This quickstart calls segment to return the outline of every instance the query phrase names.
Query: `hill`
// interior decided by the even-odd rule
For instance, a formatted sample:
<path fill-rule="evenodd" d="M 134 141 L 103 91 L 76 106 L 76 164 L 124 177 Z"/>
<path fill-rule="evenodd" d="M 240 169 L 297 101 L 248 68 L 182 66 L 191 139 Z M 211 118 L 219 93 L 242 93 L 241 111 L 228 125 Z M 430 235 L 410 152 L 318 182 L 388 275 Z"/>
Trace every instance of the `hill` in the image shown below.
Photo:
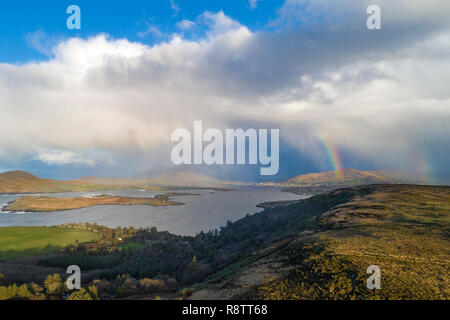
<path fill-rule="evenodd" d="M 371 185 L 340 189 L 281 207 L 271 208 L 228 225 L 221 233 L 217 242 L 222 243 L 222 248 L 215 248 L 216 252 L 231 251 L 238 246 L 246 253 L 235 262 L 209 277 L 189 298 L 194 299 L 414 299 L 450 299 L 450 243 L 449 239 L 450 225 L 450 187 L 403 185 Z M 368 276 L 366 270 L 369 265 L 378 265 L 381 270 L 381 290 L 369 290 L 366 285 Z"/>
<path fill-rule="evenodd" d="M 0 173 L 0 193 L 8 194 L 9 193 L 52 193 L 59 192 L 82 191 L 93 191 L 104 190 L 106 186 L 80 181 L 63 181 L 39 178 L 29 173 L 22 171 L 10 171 L 8 172 Z"/>
<path fill-rule="evenodd" d="M 422 183 L 426 180 L 422 176 L 401 172 L 384 170 L 370 171 L 363 171 L 350 168 L 339 170 L 339 174 L 334 171 L 329 171 L 325 172 L 300 175 L 285 181 L 284 184 L 289 185 L 315 185 L 319 184 L 338 185 L 352 185 L 371 184 L 394 183 Z"/>
<path fill-rule="evenodd" d="M 194 188 L 205 187 L 222 188 L 228 186 L 242 184 L 237 182 L 221 180 L 210 176 L 188 172 L 177 171 L 153 177 L 143 178 L 112 178 L 90 177 L 84 177 L 79 179 L 79 181 L 100 184 L 141 188 L 148 189 L 154 189 L 172 187 L 179 187 Z"/>

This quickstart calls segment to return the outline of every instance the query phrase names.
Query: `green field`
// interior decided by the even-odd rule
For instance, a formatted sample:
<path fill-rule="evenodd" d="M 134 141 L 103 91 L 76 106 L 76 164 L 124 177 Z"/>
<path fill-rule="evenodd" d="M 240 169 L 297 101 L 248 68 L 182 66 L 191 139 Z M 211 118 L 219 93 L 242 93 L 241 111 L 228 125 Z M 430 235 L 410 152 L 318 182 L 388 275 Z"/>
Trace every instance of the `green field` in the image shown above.
<path fill-rule="evenodd" d="M 15 259 L 28 256 L 33 256 L 47 254 L 64 247 L 77 241 L 80 243 L 93 241 L 100 239 L 99 235 L 91 231 L 54 227 L 0 227 L 0 259 Z"/>

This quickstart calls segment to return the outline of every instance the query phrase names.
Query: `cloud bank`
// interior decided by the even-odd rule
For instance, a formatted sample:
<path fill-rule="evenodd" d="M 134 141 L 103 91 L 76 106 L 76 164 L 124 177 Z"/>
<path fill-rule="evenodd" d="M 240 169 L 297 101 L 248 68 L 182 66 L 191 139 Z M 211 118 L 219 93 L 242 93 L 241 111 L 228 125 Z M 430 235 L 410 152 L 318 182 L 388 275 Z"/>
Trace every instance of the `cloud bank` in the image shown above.
<path fill-rule="evenodd" d="M 305 157 L 313 159 L 319 167 L 325 167 L 323 142 L 331 143 L 350 158 L 372 166 L 424 171 L 424 162 L 431 162 L 439 169 L 445 169 L 449 159 L 450 81 L 450 4 L 447 0 L 377 1 L 382 11 L 382 30 L 367 30 L 366 23 L 368 1 L 286 0 L 266 31 L 252 31 L 223 12 L 205 12 L 195 20 L 207 31 L 201 36 L 188 39 L 176 32 L 166 41 L 150 46 L 101 34 L 87 39 L 73 38 L 62 41 L 48 50 L 52 53 L 47 62 L 16 64 L 0 64 L 0 159 L 36 159 L 49 164 L 76 164 L 90 166 L 115 162 L 119 158 L 141 166 L 164 165 L 170 161 L 170 134 L 177 128 L 192 128 L 194 120 L 202 120 L 206 127 L 225 128 L 280 128 L 280 138 Z M 186 34 L 194 24 L 183 19 L 178 25 Z M 39 41 L 39 50 L 46 50 Z"/>

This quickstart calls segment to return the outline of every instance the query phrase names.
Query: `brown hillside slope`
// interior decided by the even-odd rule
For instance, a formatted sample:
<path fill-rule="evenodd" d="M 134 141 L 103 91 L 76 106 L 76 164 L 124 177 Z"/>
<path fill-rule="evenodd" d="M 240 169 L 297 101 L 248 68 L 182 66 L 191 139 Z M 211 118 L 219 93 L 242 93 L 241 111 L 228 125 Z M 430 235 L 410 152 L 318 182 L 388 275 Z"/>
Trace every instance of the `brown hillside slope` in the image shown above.
<path fill-rule="evenodd" d="M 240 220 L 232 224 L 227 232 L 234 238 L 241 236 L 240 242 L 255 235 L 266 241 L 263 246 L 217 273 L 204 282 L 190 298 L 195 299 L 386 299 L 450 299 L 450 187 L 406 185 L 372 185 L 341 189 L 323 194 L 282 207 L 267 209 L 263 212 Z M 366 285 L 368 276 L 366 270 L 372 264 L 381 268 L 381 290 L 369 290 Z"/>
<path fill-rule="evenodd" d="M 283 182 L 287 185 L 318 185 L 322 184 L 335 185 L 350 185 L 373 184 L 396 183 L 424 183 L 425 178 L 421 176 L 402 172 L 384 170 L 370 171 L 363 171 L 350 168 L 339 170 L 339 174 L 335 171 L 330 171 L 300 175 Z"/>
<path fill-rule="evenodd" d="M 63 181 L 39 178 L 29 173 L 22 171 L 10 171 L 8 172 L 0 173 L 0 193 L 8 194 L 9 193 L 52 193 L 59 192 L 82 191 L 104 190 L 105 186 L 79 181 Z"/>

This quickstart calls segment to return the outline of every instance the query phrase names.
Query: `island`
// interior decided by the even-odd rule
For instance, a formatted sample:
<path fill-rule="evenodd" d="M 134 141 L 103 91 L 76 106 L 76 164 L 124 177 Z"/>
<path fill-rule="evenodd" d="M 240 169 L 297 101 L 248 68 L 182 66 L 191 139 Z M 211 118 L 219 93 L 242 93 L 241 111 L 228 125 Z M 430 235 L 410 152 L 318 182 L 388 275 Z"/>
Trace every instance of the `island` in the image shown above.
<path fill-rule="evenodd" d="M 113 196 L 104 194 L 98 196 L 90 197 L 61 198 L 44 196 L 23 196 L 9 203 L 2 209 L 3 211 L 18 212 L 45 212 L 62 211 L 83 208 L 100 205 L 137 205 L 164 206 L 171 206 L 184 205 L 184 203 L 172 201 L 169 197 L 178 196 L 194 195 L 196 194 L 180 193 L 166 193 L 150 198 L 144 198 L 117 196 Z"/>

